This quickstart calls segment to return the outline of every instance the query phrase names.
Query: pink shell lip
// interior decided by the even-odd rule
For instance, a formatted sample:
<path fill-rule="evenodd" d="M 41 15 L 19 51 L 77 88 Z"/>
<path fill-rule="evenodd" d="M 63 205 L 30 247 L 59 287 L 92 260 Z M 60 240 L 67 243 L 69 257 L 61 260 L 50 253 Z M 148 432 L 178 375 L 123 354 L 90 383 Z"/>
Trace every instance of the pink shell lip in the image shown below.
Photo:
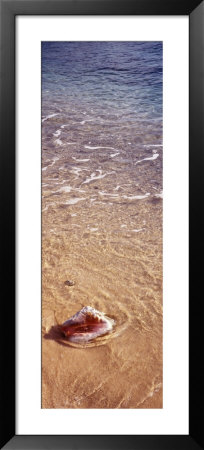
<path fill-rule="evenodd" d="M 75 342 L 87 342 L 105 334 L 109 333 L 112 329 L 114 324 L 114 320 L 108 317 L 103 313 L 89 306 L 84 307 L 73 316 L 62 324 L 61 323 L 60 328 L 65 337 L 67 337 L 70 341 Z"/>

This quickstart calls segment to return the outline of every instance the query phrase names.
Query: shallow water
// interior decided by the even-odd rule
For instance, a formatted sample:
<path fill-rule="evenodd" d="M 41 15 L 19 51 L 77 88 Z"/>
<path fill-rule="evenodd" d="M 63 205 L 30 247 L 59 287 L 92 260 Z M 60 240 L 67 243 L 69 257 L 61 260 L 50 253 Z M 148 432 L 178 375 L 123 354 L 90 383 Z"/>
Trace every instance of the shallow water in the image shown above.
<path fill-rule="evenodd" d="M 42 333 L 42 408 L 162 408 L 162 44 L 158 42 L 87 42 L 42 43 Z M 88 348 L 73 348 L 57 331 L 56 322 L 62 323 L 87 304 L 114 318 L 116 325 L 114 332 Z M 74 280 L 72 286 L 67 285 L 65 280 Z"/>

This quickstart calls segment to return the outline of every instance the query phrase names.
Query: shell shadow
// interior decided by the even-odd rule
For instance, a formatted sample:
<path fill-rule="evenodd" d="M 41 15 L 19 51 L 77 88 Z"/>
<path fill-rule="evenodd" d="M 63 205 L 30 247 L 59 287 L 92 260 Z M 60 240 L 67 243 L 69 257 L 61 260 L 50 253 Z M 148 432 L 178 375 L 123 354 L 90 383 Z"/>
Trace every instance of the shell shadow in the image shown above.
<path fill-rule="evenodd" d="M 54 325 L 56 326 L 52 326 L 48 332 L 44 334 L 43 338 L 47 340 L 53 340 L 59 344 L 66 347 L 70 347 L 68 340 L 66 343 L 66 340 L 63 335 L 60 329 L 59 325 Z"/>
<path fill-rule="evenodd" d="M 117 336 L 120 333 L 116 333 L 116 331 L 110 332 L 107 333 L 102 336 L 100 336 L 92 341 L 87 342 L 83 343 L 74 343 L 68 340 L 62 333 L 59 325 L 54 325 L 56 326 L 52 326 L 48 332 L 44 334 L 43 338 L 47 340 L 53 340 L 59 344 L 65 347 L 82 349 L 83 348 L 87 348 L 99 346 L 106 344 L 107 344 L 110 339 Z"/>

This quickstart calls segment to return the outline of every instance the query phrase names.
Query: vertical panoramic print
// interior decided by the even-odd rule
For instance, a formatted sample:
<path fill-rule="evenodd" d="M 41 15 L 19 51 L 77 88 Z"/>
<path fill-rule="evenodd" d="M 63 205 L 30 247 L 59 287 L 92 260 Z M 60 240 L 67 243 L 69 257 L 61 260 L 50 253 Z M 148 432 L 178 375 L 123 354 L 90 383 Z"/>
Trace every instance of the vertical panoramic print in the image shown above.
<path fill-rule="evenodd" d="M 162 230 L 163 204 L 162 200 L 163 164 L 163 49 L 161 41 L 111 42 L 42 42 L 41 56 L 42 68 L 42 408 L 163 408 L 163 336 L 162 287 L 163 283 L 162 262 L 163 235 Z"/>

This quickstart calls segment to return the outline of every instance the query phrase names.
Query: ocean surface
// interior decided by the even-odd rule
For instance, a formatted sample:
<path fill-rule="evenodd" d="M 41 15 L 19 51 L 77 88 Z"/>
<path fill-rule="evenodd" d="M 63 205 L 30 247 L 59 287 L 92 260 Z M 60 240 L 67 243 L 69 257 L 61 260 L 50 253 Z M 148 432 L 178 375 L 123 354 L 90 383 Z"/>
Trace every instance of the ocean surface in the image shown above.
<path fill-rule="evenodd" d="M 162 374 L 163 370 L 162 337 L 163 316 L 162 311 L 162 189 L 163 133 L 162 100 L 163 66 L 161 42 L 42 42 L 42 408 L 162 408 Z M 56 324 L 61 323 L 88 304 L 115 319 L 115 331 L 102 340 L 83 347 L 71 345 L 60 337 Z"/>

